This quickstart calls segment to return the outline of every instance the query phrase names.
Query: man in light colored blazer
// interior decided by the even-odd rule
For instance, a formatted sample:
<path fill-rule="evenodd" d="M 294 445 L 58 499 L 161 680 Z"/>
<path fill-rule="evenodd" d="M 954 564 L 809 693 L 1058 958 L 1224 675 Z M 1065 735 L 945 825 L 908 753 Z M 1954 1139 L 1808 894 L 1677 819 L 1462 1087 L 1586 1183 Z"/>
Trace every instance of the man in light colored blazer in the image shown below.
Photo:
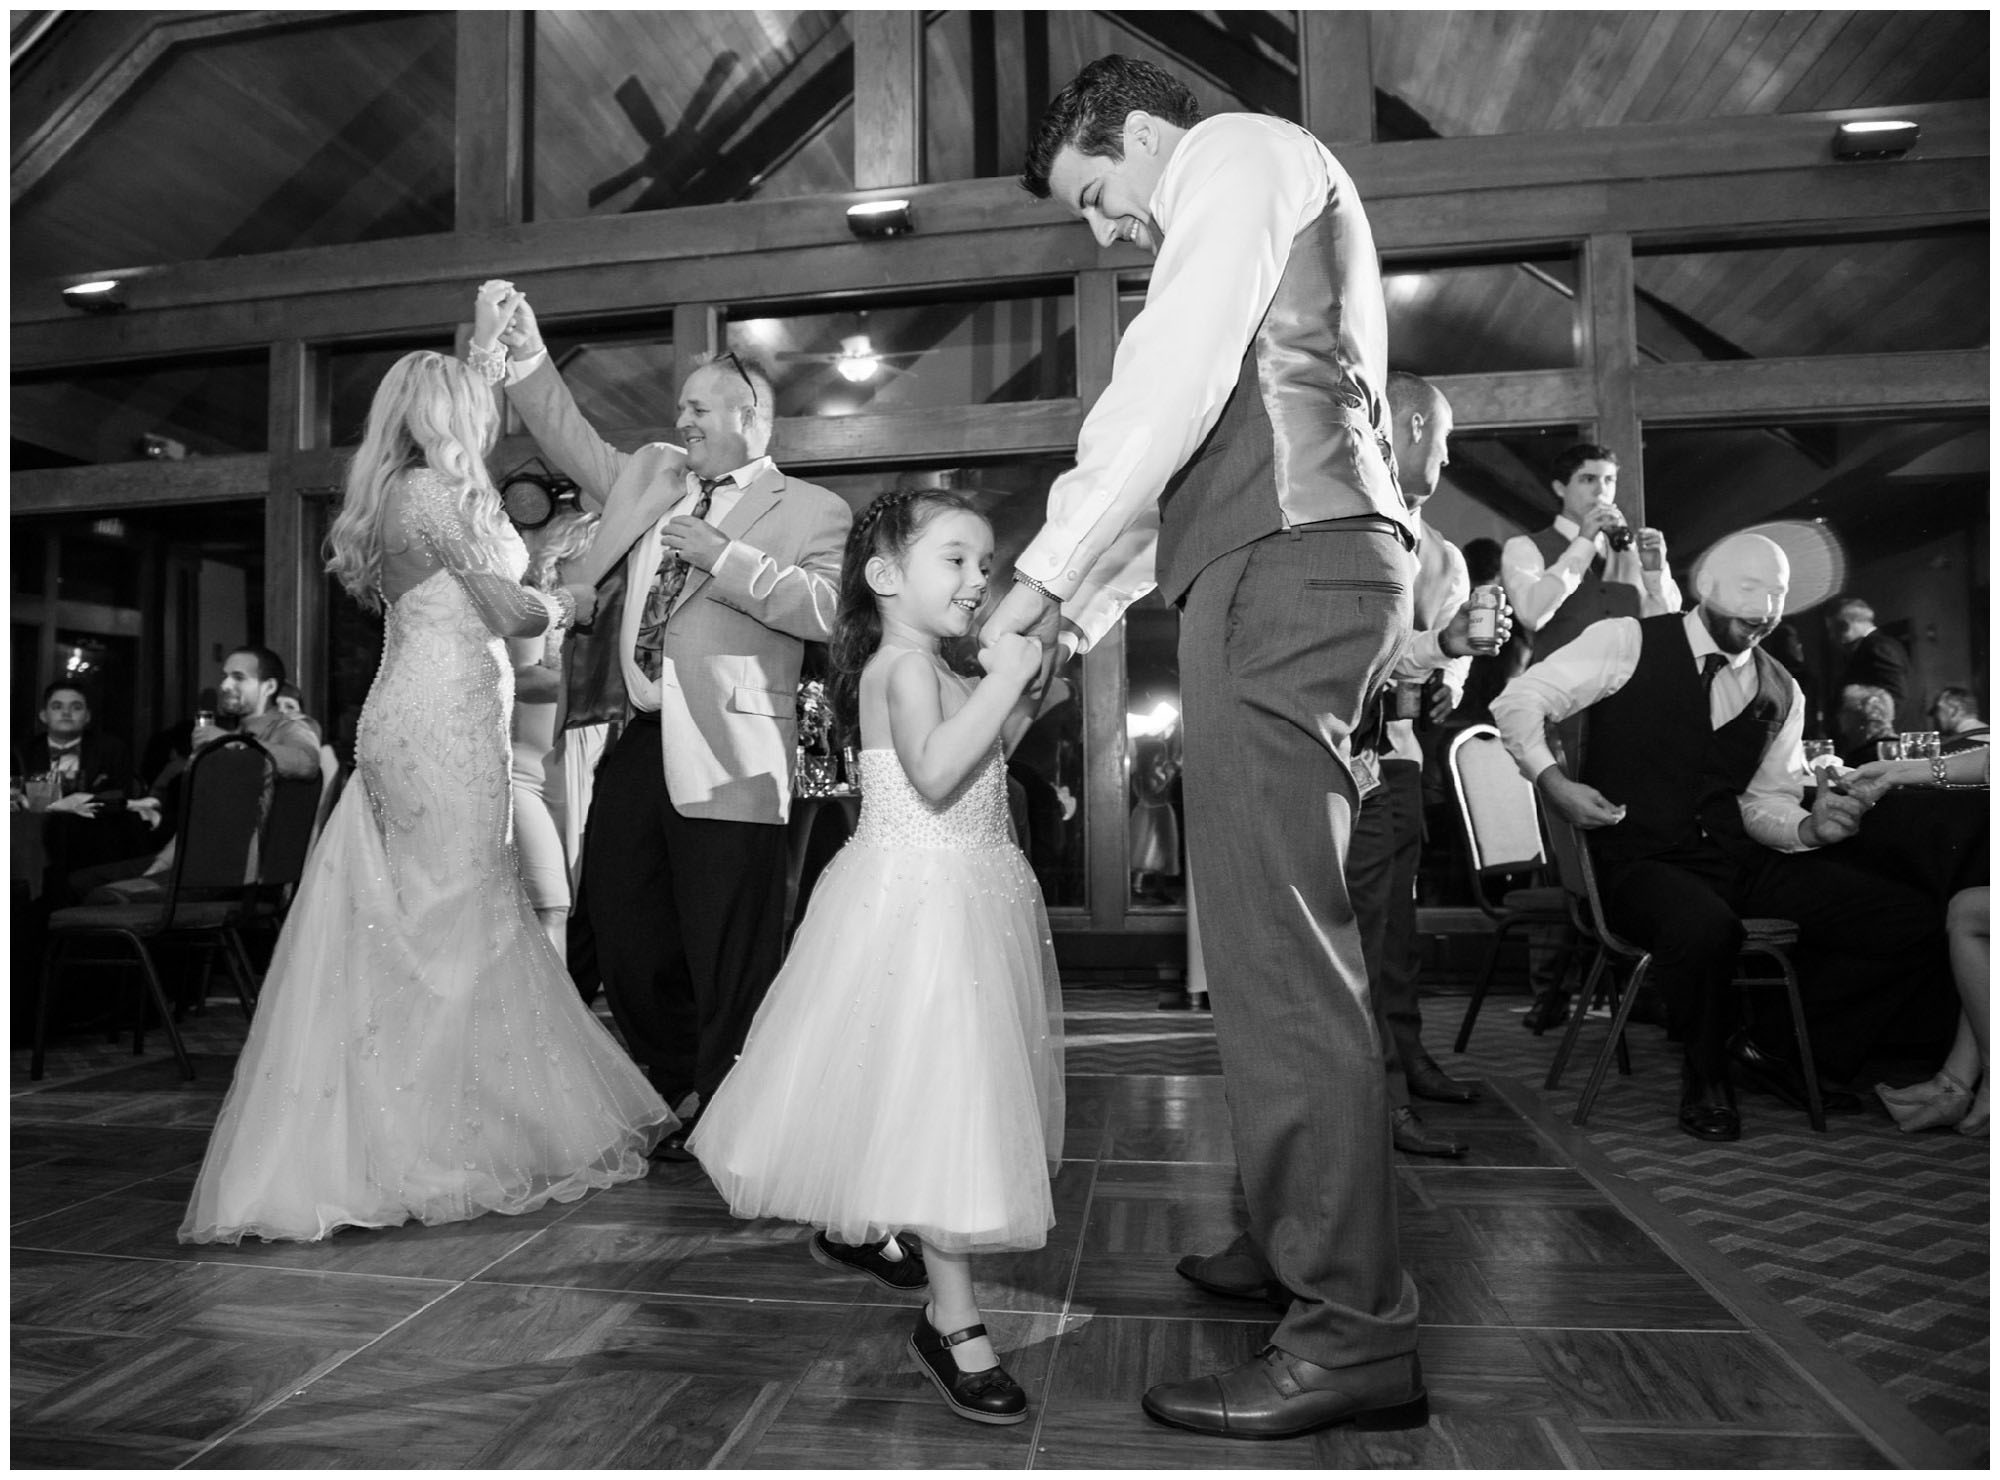
<path fill-rule="evenodd" d="M 578 481 L 583 505 L 603 513 L 594 547 L 573 569 L 593 584 L 623 560 L 627 584 L 618 648 L 633 719 L 599 765 L 586 833 L 582 879 L 607 995 L 630 1049 L 684 1123 L 655 1154 L 685 1160 L 684 1138 L 728 1070 L 779 964 L 799 674 L 805 642 L 830 638 L 851 511 L 836 494 L 784 474 L 766 454 L 773 423 L 772 387 L 762 372 L 729 354 L 709 358 L 680 388 L 677 431 L 686 448 L 655 442 L 628 454 L 606 443 L 580 412 L 548 354 L 524 298 L 502 338 L 509 352 L 508 394 L 547 458 Z"/>

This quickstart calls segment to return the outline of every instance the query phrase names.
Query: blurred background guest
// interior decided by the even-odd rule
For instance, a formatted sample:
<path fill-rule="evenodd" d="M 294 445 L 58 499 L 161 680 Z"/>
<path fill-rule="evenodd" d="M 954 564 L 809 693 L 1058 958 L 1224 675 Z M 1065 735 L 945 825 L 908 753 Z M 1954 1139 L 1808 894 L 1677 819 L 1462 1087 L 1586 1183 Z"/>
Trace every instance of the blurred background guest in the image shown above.
<path fill-rule="evenodd" d="M 1845 765 L 1858 766 L 1878 758 L 1878 741 L 1896 739 L 1895 702 L 1889 692 L 1878 686 L 1855 683 L 1841 689 L 1834 723 L 1838 752 Z"/>
<path fill-rule="evenodd" d="M 1947 686 L 1938 691 L 1929 708 L 1931 722 L 1940 736 L 1942 752 L 1949 754 L 1990 744 L 1990 728 L 1982 717 L 1978 697 L 1970 688 Z"/>
<path fill-rule="evenodd" d="M 79 795 L 106 790 L 128 793 L 135 788 L 125 744 L 118 739 L 93 730 L 89 698 L 81 687 L 62 679 L 45 686 L 38 716 L 44 729 L 26 740 L 13 752 L 13 775 L 20 777 L 55 775 L 62 780 L 63 803 L 51 808 L 56 811 Z"/>
<path fill-rule="evenodd" d="M 1888 691 L 1895 705 L 1900 705 L 1908 698 L 1910 659 L 1902 645 L 1875 625 L 1875 614 L 1867 601 L 1853 594 L 1834 597 L 1827 607 L 1826 618 L 1829 632 L 1840 656 L 1835 674 L 1841 689 L 1853 685 L 1871 686 Z"/>

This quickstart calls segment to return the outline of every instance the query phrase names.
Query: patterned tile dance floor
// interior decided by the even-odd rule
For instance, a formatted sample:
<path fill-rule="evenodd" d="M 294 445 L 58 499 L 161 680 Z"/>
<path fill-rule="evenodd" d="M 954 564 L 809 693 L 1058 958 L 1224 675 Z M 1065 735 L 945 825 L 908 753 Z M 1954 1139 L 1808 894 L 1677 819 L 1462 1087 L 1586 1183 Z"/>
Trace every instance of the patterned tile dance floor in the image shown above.
<path fill-rule="evenodd" d="M 323 1244 L 184 1250 L 172 1238 L 243 1029 L 219 998 L 190 1028 L 201 1078 L 183 1085 L 157 1039 L 144 1060 L 85 1035 L 62 1040 L 42 1085 L 26 1082 L 26 1051 L 13 1055 L 12 1458 L 20 1466 L 1374 1467 L 1870 1467 L 1985 1463 L 1985 1147 L 1905 1136 L 1857 1116 L 1814 1138 L 1781 1107 L 1746 1101 L 1754 1137 L 1720 1156 L 1671 1132 L 1671 1060 L 1638 1030 L 1635 1079 L 1611 1084 L 1587 1133 L 1567 1127 L 1568 1095 L 1539 1092 L 1552 1041 L 1529 1038 L 1496 1000 L 1458 1071 L 1487 1081 L 1481 1104 L 1425 1112 L 1474 1143 L 1463 1164 L 1403 1158 L 1398 1180 L 1406 1256 L 1425 1301 L 1422 1351 L 1434 1413 L 1426 1430 L 1244 1445 L 1157 1428 L 1135 1404 L 1146 1383 L 1245 1358 L 1269 1331 L 1264 1309 L 1201 1294 L 1172 1273 L 1179 1253 L 1220 1246 L 1242 1219 L 1207 1016 L 1157 1011 L 1151 990 L 1071 990 L 1070 1118 L 1056 1229 L 1044 1250 L 983 1263 L 981 1296 L 1000 1347 L 1034 1403 L 1032 1421 L 1012 1430 L 970 1426 L 947 1413 L 903 1350 L 912 1302 L 810 1262 L 797 1227 L 733 1221 L 695 1167 L 657 1166 L 649 1179 L 527 1217 L 338 1235 Z M 1432 1041 L 1447 1039 L 1457 1003 L 1432 1003 Z"/>

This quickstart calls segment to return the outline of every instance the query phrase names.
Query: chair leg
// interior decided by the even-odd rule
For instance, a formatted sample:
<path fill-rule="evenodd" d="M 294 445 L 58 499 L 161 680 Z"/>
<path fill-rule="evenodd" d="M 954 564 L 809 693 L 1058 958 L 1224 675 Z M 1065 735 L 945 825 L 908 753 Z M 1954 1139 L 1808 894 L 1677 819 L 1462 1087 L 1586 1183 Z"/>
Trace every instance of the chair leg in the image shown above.
<path fill-rule="evenodd" d="M 1574 1000 L 1571 1015 L 1562 1040 L 1544 1083 L 1545 1091 L 1556 1091 L 1560 1086 L 1560 1081 L 1578 1039 L 1582 1023 L 1593 1000 L 1601 978 L 1609 963 L 1609 954 L 1599 947 L 1582 987 Z"/>
<path fill-rule="evenodd" d="M 162 1013 L 163 1024 L 184 1079 L 193 1080 L 197 1075 L 172 1014 L 163 983 L 143 940 L 137 936 L 127 934 L 137 952 L 144 972 L 152 1004 Z M 135 1045 L 141 1041 L 141 1035 L 135 1032 Z M 144 1008 L 142 1004 L 140 1022 L 144 1022 Z"/>
<path fill-rule="evenodd" d="M 39 1081 L 44 1077 L 46 1058 L 46 1040 L 50 1005 L 58 961 L 63 948 L 63 937 L 52 932 L 45 949 L 42 970 L 39 976 L 34 1039 L 31 1057 L 30 1080 Z"/>
<path fill-rule="evenodd" d="M 1631 976 L 1619 993 L 1608 1036 L 1594 1063 L 1583 1093 L 1572 1119 L 1572 1124 L 1581 1127 L 1585 1122 L 1613 1059 L 1622 1047 L 1626 1021 L 1643 985 L 1651 963 L 1651 957 L 1650 953 L 1641 957 Z"/>
<path fill-rule="evenodd" d="M 1464 1054 L 1471 1032 L 1495 974 L 1504 936 L 1513 928 L 1513 922 L 1500 925 L 1494 931 L 1482 972 L 1476 983 L 1454 1043 L 1454 1052 Z"/>
<path fill-rule="evenodd" d="M 1789 957 L 1777 951 L 1763 952 L 1776 960 L 1783 974 L 1808 1102 L 1809 1123 L 1815 1132 L 1825 1132 L 1827 1128 L 1825 1112 L 1796 975 Z"/>
<path fill-rule="evenodd" d="M 233 926 L 223 933 L 226 954 L 236 986 L 240 1006 L 246 1021 L 251 1019 L 255 1007 L 257 981 L 241 937 Z"/>

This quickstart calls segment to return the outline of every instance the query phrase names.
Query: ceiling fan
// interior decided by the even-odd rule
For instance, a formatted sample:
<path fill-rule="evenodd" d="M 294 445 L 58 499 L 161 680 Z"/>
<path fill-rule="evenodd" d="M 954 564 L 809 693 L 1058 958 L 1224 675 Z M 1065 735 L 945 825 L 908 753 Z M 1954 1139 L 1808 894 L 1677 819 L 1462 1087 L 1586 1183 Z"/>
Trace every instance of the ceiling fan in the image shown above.
<path fill-rule="evenodd" d="M 815 353 L 798 351 L 780 351 L 771 358 L 784 363 L 823 363 L 832 365 L 843 380 L 856 384 L 864 384 L 875 380 L 886 367 L 902 375 L 916 375 L 916 371 L 889 362 L 914 360 L 921 357 L 924 351 L 878 351 L 865 331 L 843 337 L 839 351 Z"/>

